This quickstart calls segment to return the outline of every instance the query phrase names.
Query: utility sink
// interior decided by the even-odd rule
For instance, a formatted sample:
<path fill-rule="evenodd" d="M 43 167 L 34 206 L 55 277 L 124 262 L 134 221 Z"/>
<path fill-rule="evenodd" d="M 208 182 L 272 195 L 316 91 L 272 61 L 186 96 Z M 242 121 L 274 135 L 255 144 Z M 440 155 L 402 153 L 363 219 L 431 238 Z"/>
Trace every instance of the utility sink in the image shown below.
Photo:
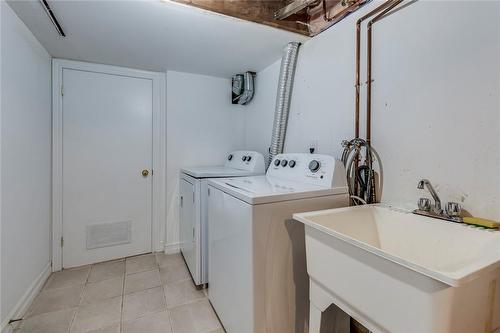
<path fill-rule="evenodd" d="M 416 215 L 406 211 L 379 205 L 367 205 L 314 212 L 294 214 L 294 219 L 305 224 L 307 268 L 310 279 L 310 296 L 311 304 L 310 333 L 319 332 L 318 319 L 326 308 L 333 303 L 373 332 L 416 333 L 489 333 L 500 328 L 500 231 L 493 231 Z"/>

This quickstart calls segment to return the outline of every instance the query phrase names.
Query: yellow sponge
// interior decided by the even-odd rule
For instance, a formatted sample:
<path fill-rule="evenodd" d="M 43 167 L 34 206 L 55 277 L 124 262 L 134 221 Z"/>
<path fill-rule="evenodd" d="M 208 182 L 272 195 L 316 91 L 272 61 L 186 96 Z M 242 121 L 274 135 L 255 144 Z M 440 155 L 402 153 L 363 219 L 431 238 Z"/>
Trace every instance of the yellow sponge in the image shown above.
<path fill-rule="evenodd" d="M 464 223 L 481 226 L 483 227 L 495 229 L 496 228 L 500 228 L 500 223 L 498 222 L 486 219 L 474 217 L 464 217 L 463 220 Z"/>

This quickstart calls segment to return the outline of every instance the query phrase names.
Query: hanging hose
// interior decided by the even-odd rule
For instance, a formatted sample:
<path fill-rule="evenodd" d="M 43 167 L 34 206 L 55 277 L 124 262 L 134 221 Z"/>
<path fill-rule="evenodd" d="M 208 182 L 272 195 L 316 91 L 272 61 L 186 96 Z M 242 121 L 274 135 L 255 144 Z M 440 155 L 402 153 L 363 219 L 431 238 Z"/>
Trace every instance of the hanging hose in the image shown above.
<path fill-rule="evenodd" d="M 356 138 L 350 141 L 345 140 L 341 143 L 344 148 L 341 159 L 346 169 L 347 179 L 351 201 L 353 205 L 377 203 L 377 174 L 374 170 L 374 158 L 380 171 L 378 175 L 379 179 L 378 184 L 382 184 L 382 169 L 380 159 L 375 150 L 363 139 Z"/>

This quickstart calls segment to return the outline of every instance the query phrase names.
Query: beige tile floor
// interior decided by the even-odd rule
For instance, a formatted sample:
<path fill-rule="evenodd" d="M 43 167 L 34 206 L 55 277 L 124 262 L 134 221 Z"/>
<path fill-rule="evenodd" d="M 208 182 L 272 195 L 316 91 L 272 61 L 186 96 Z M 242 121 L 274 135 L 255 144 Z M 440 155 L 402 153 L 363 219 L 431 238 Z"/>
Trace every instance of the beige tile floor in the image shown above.
<path fill-rule="evenodd" d="M 169 255 L 161 254 L 149 254 L 129 258 L 61 271 L 52 274 L 39 294 L 33 302 L 23 320 L 17 326 L 15 333 L 220 333 L 224 332 L 203 290 L 197 290 L 193 284 L 182 257 L 178 254 Z"/>

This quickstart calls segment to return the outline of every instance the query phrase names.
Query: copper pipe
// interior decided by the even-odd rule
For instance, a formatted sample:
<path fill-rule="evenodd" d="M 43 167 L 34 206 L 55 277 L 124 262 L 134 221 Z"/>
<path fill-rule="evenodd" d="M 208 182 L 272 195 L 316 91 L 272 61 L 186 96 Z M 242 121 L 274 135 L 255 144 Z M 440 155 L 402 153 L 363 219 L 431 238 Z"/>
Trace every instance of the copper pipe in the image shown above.
<path fill-rule="evenodd" d="M 371 145 L 371 111 L 372 77 L 372 27 L 374 23 L 378 21 L 382 18 L 389 12 L 399 5 L 404 0 L 395 0 L 387 7 L 375 17 L 368 22 L 367 29 L 367 87 L 366 110 L 366 142 Z"/>
<path fill-rule="evenodd" d="M 360 55 L 361 33 L 361 23 L 365 20 L 377 13 L 383 10 L 391 4 L 392 4 L 393 0 L 389 0 L 384 3 L 368 13 L 357 20 L 356 25 L 356 49 L 355 53 L 356 61 L 355 59 L 356 64 L 355 87 L 355 138 L 359 138 L 359 131 L 360 99 Z"/>
<path fill-rule="evenodd" d="M 356 25 L 356 45 L 355 58 L 356 56 L 355 64 L 356 69 L 355 80 L 355 138 L 359 139 L 360 133 L 360 90 L 361 86 L 360 81 L 360 67 L 361 31 L 361 23 L 365 20 L 388 7 L 388 6 L 392 4 L 393 0 L 388 0 L 368 13 L 357 20 Z M 360 159 L 356 158 L 355 165 L 355 170 L 357 170 L 359 165 L 359 160 Z M 358 193 L 357 192 L 358 185 L 356 181 L 354 184 L 354 193 Z"/>

